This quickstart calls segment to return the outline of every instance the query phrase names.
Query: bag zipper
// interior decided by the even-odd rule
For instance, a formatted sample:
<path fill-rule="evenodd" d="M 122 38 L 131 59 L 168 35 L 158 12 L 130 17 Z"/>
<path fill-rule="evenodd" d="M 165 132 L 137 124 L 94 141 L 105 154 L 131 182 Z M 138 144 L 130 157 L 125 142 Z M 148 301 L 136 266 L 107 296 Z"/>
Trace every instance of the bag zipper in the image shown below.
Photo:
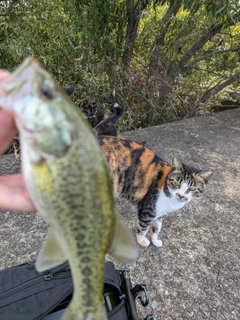
<path fill-rule="evenodd" d="M 73 293 L 73 286 L 66 292 L 65 292 L 63 296 L 57 301 L 47 310 L 44 313 L 37 317 L 32 320 L 43 320 L 44 318 L 45 317 L 51 313 L 61 302 L 71 294 Z"/>
<path fill-rule="evenodd" d="M 54 273 L 50 271 L 47 271 L 45 275 L 44 276 L 44 280 L 47 281 L 54 279 L 61 279 L 66 278 L 71 276 L 71 274 L 70 270 L 68 271 L 66 271 Z"/>
<path fill-rule="evenodd" d="M 42 273 L 33 278 L 6 291 L 0 294 L 0 301 L 7 298 L 12 295 L 20 292 L 24 290 L 30 286 L 32 286 L 36 285 L 44 280 L 45 281 L 50 281 L 59 278 L 59 279 L 64 278 L 71 277 L 71 271 L 70 271 L 68 262 L 67 262 L 63 264 L 54 268 L 55 269 L 48 270 L 44 273 Z M 68 296 L 73 293 L 74 290 L 73 285 L 69 290 L 65 292 L 63 296 L 57 301 L 46 311 L 41 315 L 34 319 L 32 320 L 43 320 L 45 316 L 49 315 L 59 304 L 62 301 Z M 124 295 L 121 295 L 122 293 L 120 289 L 120 285 L 119 283 L 119 287 L 115 282 L 108 278 L 104 278 L 104 283 L 112 286 L 116 289 L 119 294 L 119 298 L 121 301 L 124 299 Z M 34 267 L 35 263 L 28 263 L 27 265 Z M 66 271 L 61 271 L 65 269 L 68 268 Z"/>
<path fill-rule="evenodd" d="M 0 294 L 0 301 L 7 298 L 12 295 L 24 290 L 30 286 L 33 286 L 41 282 L 44 280 L 46 281 L 51 280 L 51 278 L 49 279 L 48 275 L 49 275 L 50 272 L 54 278 L 58 272 L 68 267 L 68 263 L 67 262 L 55 268 L 50 271 L 47 271 L 44 273 L 42 273 L 31 279 L 12 288 L 7 290 L 4 292 Z M 66 271 L 67 276 L 70 272 L 71 271 Z M 31 264 L 27 264 L 32 266 L 34 266 Z M 61 272 L 61 276 L 63 273 L 65 272 Z"/>
<path fill-rule="evenodd" d="M 60 303 L 69 295 L 73 293 L 74 292 L 74 288 L 72 287 L 66 292 L 65 293 L 59 300 L 46 311 L 40 316 L 32 320 L 42 320 L 54 310 L 59 304 Z M 125 298 L 121 295 L 120 297 L 121 291 L 117 285 L 111 280 L 109 280 L 106 278 L 104 278 L 104 283 L 110 285 L 114 286 L 117 290 L 119 294 L 119 298 L 121 301 Z M 48 274 L 47 277 L 51 277 L 50 278 L 45 280 L 51 280 L 53 276 L 54 277 L 59 276 L 59 274 L 52 275 L 54 274 Z M 69 269 L 69 273 L 71 276 L 71 273 Z M 120 304 L 116 307 L 117 308 Z M 113 311 L 115 309 L 114 307 Z M 61 274 L 60 275 L 61 277 Z"/>

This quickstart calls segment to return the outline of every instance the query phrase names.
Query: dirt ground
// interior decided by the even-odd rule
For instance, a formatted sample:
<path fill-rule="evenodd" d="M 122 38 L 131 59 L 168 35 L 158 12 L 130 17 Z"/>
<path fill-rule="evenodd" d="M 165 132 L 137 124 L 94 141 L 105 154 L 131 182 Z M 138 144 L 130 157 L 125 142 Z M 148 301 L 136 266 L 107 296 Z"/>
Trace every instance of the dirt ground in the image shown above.
<path fill-rule="evenodd" d="M 210 116 L 195 118 L 159 126 L 128 132 L 123 135 L 139 142 L 146 141 L 146 145 L 164 159 L 170 161 L 173 154 L 178 156 L 183 162 L 201 169 L 214 169 L 214 175 L 200 199 L 194 201 L 183 209 L 164 216 L 161 238 L 163 242 L 163 248 L 157 248 L 152 245 L 145 249 L 139 247 L 139 256 L 134 266 L 130 266 L 132 283 L 143 283 L 147 285 L 150 297 L 150 304 L 155 300 L 158 304 L 155 314 L 155 319 L 170 320 L 200 320 L 205 319 L 230 320 L 240 320 L 240 221 L 239 215 L 240 209 L 240 194 L 239 190 L 240 174 L 240 109 L 230 110 Z M 2 211 L 0 217 L 0 237 L 1 241 L 0 260 L 0 269 L 34 259 L 45 238 L 47 226 L 36 214 L 25 214 L 9 211 Z M 135 209 L 127 203 L 118 200 L 117 204 L 120 212 L 128 225 L 135 232 L 137 219 Z M 0 158 L 0 175 L 18 172 L 20 163 L 13 155 L 5 155 Z M 151 311 L 151 307 L 144 308 L 138 305 L 139 315 L 141 320 Z M 115 265 L 120 268 L 120 264 Z"/>

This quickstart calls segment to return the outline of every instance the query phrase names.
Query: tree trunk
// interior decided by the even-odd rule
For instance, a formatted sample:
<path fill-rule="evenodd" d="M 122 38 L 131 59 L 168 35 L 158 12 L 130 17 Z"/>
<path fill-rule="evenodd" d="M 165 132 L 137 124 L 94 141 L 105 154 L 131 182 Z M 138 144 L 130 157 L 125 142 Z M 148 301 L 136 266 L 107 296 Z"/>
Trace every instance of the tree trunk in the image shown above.
<path fill-rule="evenodd" d="M 161 22 L 162 26 L 162 31 L 157 37 L 155 41 L 155 46 L 150 58 L 149 67 L 148 78 L 151 78 L 151 86 L 152 86 L 151 90 L 158 93 L 155 100 L 155 105 L 166 98 L 171 87 L 168 85 L 167 72 L 167 68 L 165 63 L 161 57 L 161 50 L 164 45 L 165 41 L 165 37 L 169 26 L 170 26 L 173 17 L 175 17 L 182 4 L 182 0 L 175 0 L 172 4 L 168 9 Z"/>
<path fill-rule="evenodd" d="M 133 51 L 133 45 L 136 39 L 139 25 L 139 22 L 141 17 L 141 13 L 146 7 L 149 3 L 151 1 L 147 0 L 142 0 L 138 1 L 135 6 L 133 0 L 126 0 L 127 18 L 127 28 L 125 38 L 125 43 L 124 50 L 122 58 L 123 66 L 124 70 L 128 73 L 130 64 L 132 59 Z"/>
<path fill-rule="evenodd" d="M 177 0 L 172 3 L 172 4 L 168 9 L 165 15 L 162 19 L 161 23 L 163 27 L 163 30 L 161 34 L 160 34 L 156 37 L 154 49 L 151 55 L 150 60 L 149 67 L 149 71 L 150 75 L 155 74 L 159 71 L 161 72 L 161 68 L 162 62 L 160 64 L 160 70 L 158 70 L 159 65 L 158 64 L 158 60 L 161 60 L 161 49 L 164 44 L 165 40 L 166 33 L 169 26 L 170 26 L 172 17 L 175 17 L 182 3 L 182 0 Z"/>

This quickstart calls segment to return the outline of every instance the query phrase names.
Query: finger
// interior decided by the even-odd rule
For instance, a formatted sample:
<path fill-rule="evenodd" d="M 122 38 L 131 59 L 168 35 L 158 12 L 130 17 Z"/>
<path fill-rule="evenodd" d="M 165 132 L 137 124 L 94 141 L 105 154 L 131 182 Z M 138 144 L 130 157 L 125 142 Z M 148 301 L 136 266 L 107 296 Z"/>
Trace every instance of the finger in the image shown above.
<path fill-rule="evenodd" d="M 17 135 L 18 131 L 15 124 L 12 114 L 0 108 L 0 154 L 2 154 L 10 145 L 14 137 Z"/>
<path fill-rule="evenodd" d="M 10 73 L 4 70 L 0 70 L 0 81 L 1 81 L 7 78 L 10 74 Z"/>
<path fill-rule="evenodd" d="M 36 212 L 36 209 L 25 188 L 20 187 L 16 186 L 9 186 L 2 184 L 0 184 L 0 208 L 3 209 L 14 210 L 20 212 Z"/>
<path fill-rule="evenodd" d="M 0 178 L 0 184 L 5 185 L 11 187 L 9 186 L 13 186 L 24 187 L 25 189 L 25 184 L 23 179 L 23 175 L 21 174 L 16 174 L 12 175 L 2 176 Z"/>
<path fill-rule="evenodd" d="M 18 132 L 12 114 L 4 110 L 0 107 L 0 154 L 2 154 L 10 145 L 14 137 L 17 133 Z M 0 70 L 0 82 L 6 79 L 10 74 L 10 73 L 4 70 Z"/>

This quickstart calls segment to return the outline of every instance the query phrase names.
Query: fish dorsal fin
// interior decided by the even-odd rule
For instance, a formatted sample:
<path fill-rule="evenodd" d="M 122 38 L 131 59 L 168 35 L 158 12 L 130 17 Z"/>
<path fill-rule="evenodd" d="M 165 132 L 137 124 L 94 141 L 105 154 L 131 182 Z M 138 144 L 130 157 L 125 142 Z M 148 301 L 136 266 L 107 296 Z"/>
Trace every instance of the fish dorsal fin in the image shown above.
<path fill-rule="evenodd" d="M 38 255 L 36 263 L 36 269 L 38 272 L 42 272 L 56 266 L 61 264 L 67 260 L 61 244 L 56 234 L 53 229 L 50 229 L 46 240 L 43 245 Z"/>
<path fill-rule="evenodd" d="M 131 232 L 125 224 L 119 214 L 115 214 L 116 218 L 115 219 L 114 233 L 112 241 L 111 246 L 108 251 L 109 254 L 115 259 L 120 262 L 124 264 L 127 263 L 132 263 L 136 260 L 137 256 L 137 246 L 135 241 Z"/>

